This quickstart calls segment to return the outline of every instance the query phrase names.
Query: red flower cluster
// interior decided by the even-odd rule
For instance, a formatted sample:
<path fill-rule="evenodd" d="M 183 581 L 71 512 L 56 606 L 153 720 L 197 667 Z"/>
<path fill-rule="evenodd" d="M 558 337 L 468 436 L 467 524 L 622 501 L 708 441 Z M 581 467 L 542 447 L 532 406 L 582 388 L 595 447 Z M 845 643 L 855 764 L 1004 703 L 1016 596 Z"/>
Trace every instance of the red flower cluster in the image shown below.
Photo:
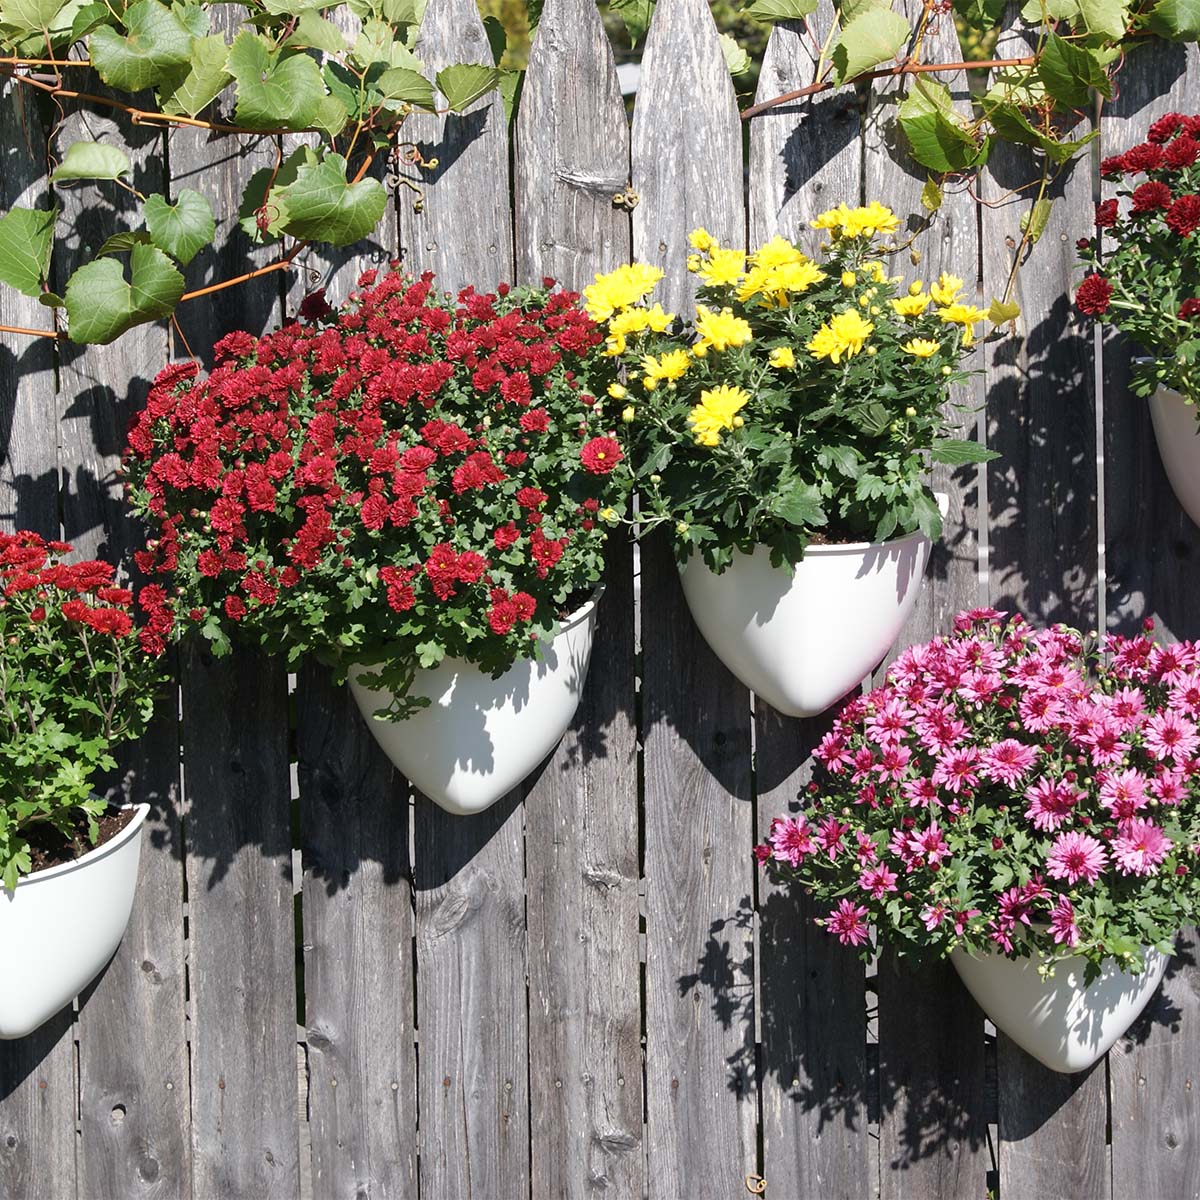
<path fill-rule="evenodd" d="M 1090 315 L 1100 315 L 1108 310 L 1112 294 L 1112 287 L 1108 280 L 1099 274 L 1089 274 L 1082 282 L 1076 292 L 1076 303 L 1081 312 Z"/>
<path fill-rule="evenodd" d="M 89 560 L 68 564 L 59 560 L 74 549 L 68 543 L 44 539 L 33 531 L 24 530 L 11 534 L 0 533 L 0 577 L 2 596 L 0 607 L 9 607 L 10 601 L 19 598 L 28 606 L 28 620 L 37 625 L 59 616 L 72 624 L 115 639 L 128 639 L 134 630 L 132 590 L 112 585 L 114 568 L 104 561 Z M 169 633 L 174 619 L 161 603 L 162 588 L 146 588 L 138 599 L 151 618 L 138 633 L 143 649 L 156 657 L 164 648 L 163 634 Z"/>
<path fill-rule="evenodd" d="M 623 458 L 598 399 L 611 381 L 612 361 L 599 354 L 604 335 L 569 291 L 499 287 L 494 295 L 467 288 L 454 297 L 436 292 L 432 278 L 371 272 L 344 308 L 327 316 L 315 305 L 311 324 L 292 323 L 259 338 L 234 332 L 216 344 L 214 369 L 202 378 L 193 364 L 172 365 L 160 374 L 129 434 L 126 464 L 134 508 L 156 522 L 156 537 L 137 558 L 142 570 L 173 579 L 177 607 L 221 646 L 227 622 L 238 623 L 269 646 L 342 647 L 342 658 L 359 647 L 411 659 L 419 643 L 484 664 L 527 652 L 533 625 L 548 627 L 565 603 L 593 587 L 601 570 L 604 527 L 591 518 L 601 508 L 620 508 L 623 483 L 612 474 Z"/>

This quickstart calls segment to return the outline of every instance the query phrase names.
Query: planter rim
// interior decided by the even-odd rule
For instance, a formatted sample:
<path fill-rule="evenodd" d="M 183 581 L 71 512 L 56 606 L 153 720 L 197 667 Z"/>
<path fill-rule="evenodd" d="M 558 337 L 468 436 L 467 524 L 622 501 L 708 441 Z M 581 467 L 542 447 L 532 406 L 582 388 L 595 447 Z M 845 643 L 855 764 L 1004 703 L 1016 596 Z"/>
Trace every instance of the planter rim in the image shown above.
<path fill-rule="evenodd" d="M 979 951 L 969 949 L 961 944 L 952 948 L 950 954 L 973 959 L 978 961 L 1001 958 L 1014 965 L 1018 965 L 1027 962 L 1039 962 L 1048 961 L 1043 955 L 1035 953 L 1014 959 L 999 949 L 986 947 Z M 1142 978 L 1150 969 L 1149 956 L 1157 952 L 1167 959 L 1176 957 L 1176 952 L 1164 954 L 1151 944 L 1143 944 L 1143 968 L 1139 973 L 1120 965 L 1114 956 L 1106 956 L 1102 961 L 1102 966 L 1110 963 L 1115 965 L 1117 969 L 1136 978 Z M 1053 960 L 1060 965 L 1075 959 L 1081 960 L 1085 957 L 1077 953 L 1072 953 Z M 1042 922 L 1034 922 L 1034 926 L 1042 930 L 1048 929 L 1050 924 Z"/>
<path fill-rule="evenodd" d="M 94 848 L 73 861 L 33 872 L 18 880 L 17 890 L 57 877 L 71 873 L 114 853 L 139 834 L 150 810 L 149 803 L 123 804 L 110 806 L 120 811 L 135 810 L 135 817 L 118 835 L 102 845 Z"/>

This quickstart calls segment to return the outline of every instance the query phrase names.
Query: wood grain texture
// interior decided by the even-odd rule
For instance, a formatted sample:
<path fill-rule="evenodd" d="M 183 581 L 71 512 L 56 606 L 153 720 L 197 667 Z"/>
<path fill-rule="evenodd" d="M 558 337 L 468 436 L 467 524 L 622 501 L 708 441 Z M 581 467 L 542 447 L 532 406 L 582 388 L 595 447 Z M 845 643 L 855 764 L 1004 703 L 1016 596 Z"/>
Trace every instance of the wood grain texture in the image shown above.
<path fill-rule="evenodd" d="M 408 840 L 408 787 L 374 742 L 346 688 L 333 688 L 324 669 L 312 664 L 304 667 L 297 682 L 297 746 L 302 830 L 305 1012 L 308 1053 L 308 1100 L 314 1197 L 366 1196 L 402 1200 L 416 1194 L 416 1062 L 414 1042 L 413 915 Z"/>
<path fill-rule="evenodd" d="M 296 1018 L 287 695 L 284 663 L 244 649 L 219 662 L 195 646 L 181 657 L 186 857 L 189 910 L 194 1190 L 196 1196 L 292 1197 L 299 1191 L 299 1151 L 296 1106 L 295 1042 Z M 168 151 L 173 189 L 188 186 L 209 195 L 215 214 L 236 212 L 227 197 L 240 196 L 253 171 L 276 160 L 269 139 L 223 139 L 214 143 L 201 131 L 181 129 L 170 133 Z M 213 301 L 188 303 L 179 312 L 179 321 L 196 356 L 210 363 L 212 343 L 234 328 L 259 333 L 279 322 L 282 278 L 275 274 L 222 293 Z M 233 218 L 219 222 L 215 247 L 201 252 L 188 270 L 191 285 L 223 279 L 274 259 L 279 248 L 253 248 Z M 218 15 L 224 31 L 237 26 L 239 13 L 233 8 Z"/>
<path fill-rule="evenodd" d="M 13 1200 L 65 1200 L 76 1195 L 76 1088 L 72 1010 L 70 1006 L 24 1040 L 0 1042 L 0 1195 Z M 48 340 L 0 334 L 0 521 L 6 531 L 24 527 L 54 538 L 60 534 L 53 343 Z M 5 211 L 12 206 L 49 207 L 44 173 L 46 146 L 39 110 L 24 90 L 16 94 L 6 87 L 0 98 L 0 201 Z M 0 288 L 0 322 L 34 328 L 49 328 L 49 311 L 6 285 Z"/>
<path fill-rule="evenodd" d="M 415 271 L 434 270 L 440 287 L 457 289 L 470 282 L 483 289 L 512 278 L 512 212 L 509 203 L 509 153 L 504 104 L 497 90 L 476 101 L 465 113 L 440 116 L 415 113 L 405 125 L 405 137 L 417 144 L 425 160 L 438 159 L 437 169 L 419 171 L 407 166 L 402 172 L 423 190 L 423 211 L 416 212 L 410 194 L 402 188 L 399 200 L 400 246 L 405 265 Z M 493 63 L 491 50 L 474 0 L 429 0 L 415 50 L 430 77 L 447 65 L 458 63 Z"/>
<path fill-rule="evenodd" d="M 733 87 L 709 10 L 704 0 L 664 0 L 656 6 L 644 48 L 641 82 L 633 114 L 631 155 L 633 188 L 640 200 L 634 211 L 633 246 L 635 259 L 661 268 L 666 276 L 654 294 L 668 311 L 690 315 L 698 281 L 685 271 L 689 233 L 698 226 L 706 227 L 723 245 L 744 246 L 746 217 L 743 202 L 742 134 Z"/>
<path fill-rule="evenodd" d="M 1094 628 L 1099 612 L 1094 367 L 1091 331 L 1073 311 L 1069 294 L 1076 271 L 1074 241 L 1093 226 L 1092 177 L 1087 153 L 1076 159 L 1047 191 L 1054 208 L 1026 269 L 1020 270 L 1011 297 L 1022 309 L 1013 334 L 987 348 L 986 367 L 988 446 L 1002 456 L 989 464 L 990 602 L 997 608 L 1018 610 L 1035 622 L 1070 621 Z M 979 183 L 987 203 L 982 211 L 983 295 L 1003 296 L 1021 233 L 1019 222 L 1033 200 L 1011 191 L 1041 177 L 1036 156 L 1025 147 L 997 144 Z M 1011 27 L 1001 35 L 996 54 L 1024 53 L 1025 35 Z M 1089 131 L 1086 120 L 1074 131 L 1077 137 Z"/>
<path fill-rule="evenodd" d="M 588 0 L 548 0 L 539 20 L 516 120 L 515 208 L 516 214 L 516 272 L 519 283 L 537 283 L 546 275 L 577 291 L 592 281 L 593 276 L 630 260 L 630 221 L 626 211 L 613 203 L 613 196 L 624 191 L 629 180 L 629 131 L 612 52 L 596 6 Z"/>
<path fill-rule="evenodd" d="M 751 247 L 759 246 L 777 234 L 796 240 L 809 254 L 816 254 L 823 235 L 809 226 L 813 216 L 841 202 L 857 203 L 862 193 L 862 119 L 858 94 L 842 88 L 776 107 L 750 121 L 749 230 Z M 820 47 L 835 17 L 831 0 L 822 0 L 809 22 L 810 36 L 803 22 L 777 23 L 770 36 L 760 72 L 756 103 L 812 83 Z"/>
<path fill-rule="evenodd" d="M 468 818 L 452 816 L 419 795 L 416 800 L 414 865 L 420 1056 L 420 1186 L 423 1194 L 479 1198 L 521 1196 L 529 1191 L 528 1024 L 526 986 L 525 901 L 521 788 L 486 813 Z M 435 270 L 440 288 L 490 287 L 513 276 L 507 135 L 501 99 L 493 93 L 462 116 L 422 117 L 413 134 L 427 157 L 438 157 L 439 169 L 426 173 L 424 214 L 400 205 L 400 230 L 406 263 L 413 271 Z M 473 0 L 430 0 L 416 51 L 430 69 L 460 61 L 490 61 L 490 50 Z"/>
<path fill-rule="evenodd" d="M 869 1080 L 866 1056 L 867 1023 L 864 966 L 858 956 L 812 923 L 819 911 L 794 889 L 778 887 L 763 872 L 758 881 L 759 957 L 761 1032 L 760 1085 L 762 1112 L 763 1171 L 773 1195 L 855 1200 L 872 1195 L 877 1142 L 869 1130 Z M 801 793 L 813 774 L 812 751 L 830 724 L 826 717 L 801 722 L 783 716 L 756 700 L 756 780 L 759 841 L 767 838 L 773 818 L 799 810 Z"/>
<path fill-rule="evenodd" d="M 1197 1071 L 1200 1055 L 1200 989 L 1197 985 L 1197 961 L 1200 940 L 1190 927 L 1181 933 L 1164 982 L 1142 1015 L 1109 1053 L 1112 1142 L 1112 1193 L 1115 1198 L 1134 1196 L 1167 1200 L 1196 1200 L 1200 1195 L 1200 1141 L 1195 1134 L 1200 1123 Z"/>
<path fill-rule="evenodd" d="M 1094 628 L 1100 613 L 1094 346 L 1090 328 L 1074 313 L 1069 299 L 1075 272 L 1075 240 L 1093 226 L 1093 178 L 1090 157 L 1084 153 L 1047 191 L 1053 203 L 1049 224 L 1018 276 L 1011 297 L 1022 307 L 1015 334 L 989 347 L 986 370 L 988 445 L 1002 456 L 988 466 L 991 562 L 988 601 L 998 609 L 1017 609 L 1037 624 L 1063 620 L 1084 629 Z M 1106 1176 L 1105 1073 L 1097 1070 L 1068 1086 L 998 1033 L 998 1085 L 1003 1139 L 1006 1128 L 1017 1144 L 1000 1148 L 1000 1188 L 1032 1195 L 1053 1184 L 1101 1182 Z M 1021 234 L 1019 219 L 1030 208 L 1033 192 L 1005 198 L 1008 191 L 1040 176 L 1036 157 L 1020 146 L 998 145 L 981 180 L 981 194 L 999 206 L 982 210 L 984 297 L 1002 296 Z M 1024 52 L 1027 36 L 1011 27 L 1002 34 L 995 53 L 1001 57 Z M 1035 1101 L 1052 1120 L 1035 1121 Z M 1058 1168 L 1066 1161 L 1074 1163 L 1073 1175 L 1064 1176 Z M 1073 133 L 1079 137 L 1090 129 L 1086 120 Z"/>
<path fill-rule="evenodd" d="M 579 1199 L 597 1195 L 639 1198 L 643 1188 L 639 918 L 638 776 L 635 713 L 633 549 L 624 536 L 610 539 L 605 593 L 600 607 L 590 675 L 574 723 L 526 794 L 532 1194 Z M 629 180 L 629 133 L 612 56 L 597 10 L 590 0 L 550 0 L 540 18 L 519 111 L 516 168 L 517 280 L 530 283 L 551 275 L 570 288 L 583 288 L 595 274 L 630 260 L 629 214 L 611 201 Z"/>
<path fill-rule="evenodd" d="M 1103 346 L 1104 497 L 1108 629 L 1133 634 L 1147 615 L 1156 619 L 1163 634 L 1182 639 L 1200 638 L 1200 606 L 1196 602 L 1195 578 L 1200 565 L 1200 530 L 1183 512 L 1162 469 L 1146 401 L 1129 392 L 1130 361 L 1140 348 L 1119 336 L 1107 336 Z M 1119 76 L 1119 93 L 1103 110 L 1101 125 L 1101 155 L 1119 153 L 1145 139 L 1150 123 L 1167 111 L 1193 112 L 1200 83 L 1200 53 L 1195 46 L 1157 45 L 1133 53 Z M 1113 184 L 1104 184 L 1107 196 L 1114 194 Z"/>
<path fill-rule="evenodd" d="M 750 696 L 711 653 L 687 613 L 668 541 L 660 535 L 642 543 L 643 742 L 644 746 L 648 1196 L 738 1195 L 746 1173 L 757 1171 L 752 932 L 752 813 L 749 770 Z M 686 273 L 687 236 L 701 225 L 728 245 L 744 245 L 741 137 L 731 84 L 708 8 L 701 0 L 661 0 L 648 34 L 632 132 L 633 185 L 641 200 L 634 212 L 634 257 L 661 267 L 667 275 L 656 293 L 668 309 L 690 315 L 695 282 Z"/>

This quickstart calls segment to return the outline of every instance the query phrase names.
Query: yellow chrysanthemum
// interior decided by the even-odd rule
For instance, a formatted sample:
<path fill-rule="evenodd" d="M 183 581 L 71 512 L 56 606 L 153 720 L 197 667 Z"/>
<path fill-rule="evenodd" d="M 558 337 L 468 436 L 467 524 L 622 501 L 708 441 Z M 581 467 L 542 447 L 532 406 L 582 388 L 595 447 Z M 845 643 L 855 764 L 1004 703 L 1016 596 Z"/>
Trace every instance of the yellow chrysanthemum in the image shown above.
<path fill-rule="evenodd" d="M 594 321 L 601 322 L 607 321 L 617 312 L 634 305 L 650 293 L 663 276 L 663 271 L 642 262 L 624 265 L 605 275 L 597 275 L 594 283 L 585 288 L 583 294 L 588 314 Z"/>
<path fill-rule="evenodd" d="M 689 234 L 689 244 L 696 250 L 700 252 L 707 252 L 718 248 L 719 244 L 716 238 L 703 228 L 696 228 Z"/>
<path fill-rule="evenodd" d="M 608 395 L 613 398 L 618 400 L 626 398 L 627 393 L 627 389 L 622 385 L 618 383 L 613 383 L 608 386 L 607 391 Z"/>
<path fill-rule="evenodd" d="M 617 333 L 608 335 L 605 340 L 605 348 L 603 352 L 604 356 L 615 357 L 624 353 L 627 347 L 627 341 L 625 335 Z"/>
<path fill-rule="evenodd" d="M 795 367 L 796 360 L 795 355 L 791 347 L 783 346 L 771 350 L 769 356 L 769 364 L 776 369 L 791 369 Z"/>
<path fill-rule="evenodd" d="M 709 257 L 701 262 L 698 268 L 698 273 L 703 281 L 710 286 L 726 286 L 739 283 L 745 271 L 746 259 L 744 252 L 732 249 L 723 249 L 718 247 L 713 249 Z"/>
<path fill-rule="evenodd" d="M 835 231 L 840 230 L 850 210 L 846 204 L 842 203 L 833 209 L 827 210 L 816 217 L 811 223 L 814 229 Z"/>
<path fill-rule="evenodd" d="M 959 299 L 963 285 L 963 280 L 947 273 L 942 273 L 937 283 L 930 286 L 930 293 L 937 306 L 949 306 L 955 304 Z"/>
<path fill-rule="evenodd" d="M 748 343 L 752 340 L 752 331 L 748 322 L 734 315 L 730 309 L 726 308 L 716 312 L 698 304 L 695 327 L 700 339 L 700 344 L 721 351 Z"/>
<path fill-rule="evenodd" d="M 892 299 L 890 303 L 897 314 L 903 317 L 914 318 L 923 314 L 930 302 L 931 297 L 927 294 L 917 294 Z"/>
<path fill-rule="evenodd" d="M 847 270 L 842 273 L 841 280 L 841 285 L 846 288 L 850 288 L 856 285 L 858 278 L 855 272 Z"/>
<path fill-rule="evenodd" d="M 756 295 L 762 295 L 770 298 L 771 302 L 781 307 L 787 304 L 789 294 L 800 294 L 826 278 L 826 274 L 810 260 L 803 258 L 770 267 L 760 265 L 752 267 L 738 291 L 738 299 L 744 302 Z"/>
<path fill-rule="evenodd" d="M 749 393 L 740 387 L 721 385 L 715 388 L 703 390 L 700 395 L 700 403 L 690 411 L 688 418 L 697 444 L 712 447 L 719 444 L 722 431 L 733 429 L 743 422 L 737 414 L 749 400 Z"/>
<path fill-rule="evenodd" d="M 672 381 L 677 380 L 685 374 L 691 364 L 691 357 L 685 349 L 676 349 L 665 353 L 659 358 L 644 356 L 641 364 L 645 378 L 650 379 Z"/>
<path fill-rule="evenodd" d="M 963 333 L 962 344 L 967 347 L 974 342 L 974 326 L 987 318 L 987 312 L 972 305 L 956 303 L 939 309 L 937 314 L 943 323 L 953 323 L 963 326 Z"/>
<path fill-rule="evenodd" d="M 877 284 L 882 283 L 886 277 L 886 272 L 882 263 L 877 260 L 872 260 L 864 265 L 863 270 L 868 273 L 872 281 Z"/>
<path fill-rule="evenodd" d="M 806 257 L 794 244 L 778 235 L 761 246 L 749 256 L 750 266 L 769 269 L 793 263 L 801 263 L 807 261 Z"/>
<path fill-rule="evenodd" d="M 914 338 L 901 347 L 906 352 L 919 358 L 928 358 L 935 354 L 940 348 L 939 343 L 930 339 Z"/>
<path fill-rule="evenodd" d="M 648 315 L 645 309 L 635 307 L 627 309 L 614 315 L 608 325 L 610 334 L 628 336 L 646 331 L 649 326 Z"/>
<path fill-rule="evenodd" d="M 813 228 L 831 230 L 843 237 L 852 238 L 894 232 L 899 228 L 900 220 L 889 208 L 874 201 L 864 207 L 850 208 L 844 203 L 819 215 L 812 223 Z"/>
<path fill-rule="evenodd" d="M 874 330 L 874 325 L 865 319 L 855 310 L 851 309 L 837 315 L 819 329 L 805 347 L 817 358 L 827 358 L 836 364 L 844 357 L 848 359 L 861 351 L 866 340 Z"/>
<path fill-rule="evenodd" d="M 650 308 L 645 310 L 648 328 L 652 331 L 658 333 L 665 332 L 675 320 L 675 314 L 665 312 L 660 303 L 656 303 Z"/>

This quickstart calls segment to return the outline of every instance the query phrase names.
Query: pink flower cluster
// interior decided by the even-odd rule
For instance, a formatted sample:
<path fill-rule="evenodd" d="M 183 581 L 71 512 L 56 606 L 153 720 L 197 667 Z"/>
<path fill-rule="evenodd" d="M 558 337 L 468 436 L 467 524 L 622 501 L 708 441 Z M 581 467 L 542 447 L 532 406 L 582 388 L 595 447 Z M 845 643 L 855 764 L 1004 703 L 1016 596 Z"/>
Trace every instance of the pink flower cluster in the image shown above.
<path fill-rule="evenodd" d="M 832 908 L 819 922 L 846 945 L 865 946 L 872 926 L 920 949 L 991 945 L 1009 954 L 1062 948 L 1095 957 L 1170 938 L 1196 906 L 1195 861 L 1200 833 L 1200 644 L 1157 645 L 1148 637 L 1105 637 L 1098 646 L 1064 625 L 1037 631 L 1019 618 L 980 608 L 957 617 L 954 634 L 905 650 L 889 671 L 884 685 L 847 703 L 816 751 L 827 778 L 809 785 L 801 812 L 776 818 L 756 855 L 780 880 L 796 882 Z"/>

